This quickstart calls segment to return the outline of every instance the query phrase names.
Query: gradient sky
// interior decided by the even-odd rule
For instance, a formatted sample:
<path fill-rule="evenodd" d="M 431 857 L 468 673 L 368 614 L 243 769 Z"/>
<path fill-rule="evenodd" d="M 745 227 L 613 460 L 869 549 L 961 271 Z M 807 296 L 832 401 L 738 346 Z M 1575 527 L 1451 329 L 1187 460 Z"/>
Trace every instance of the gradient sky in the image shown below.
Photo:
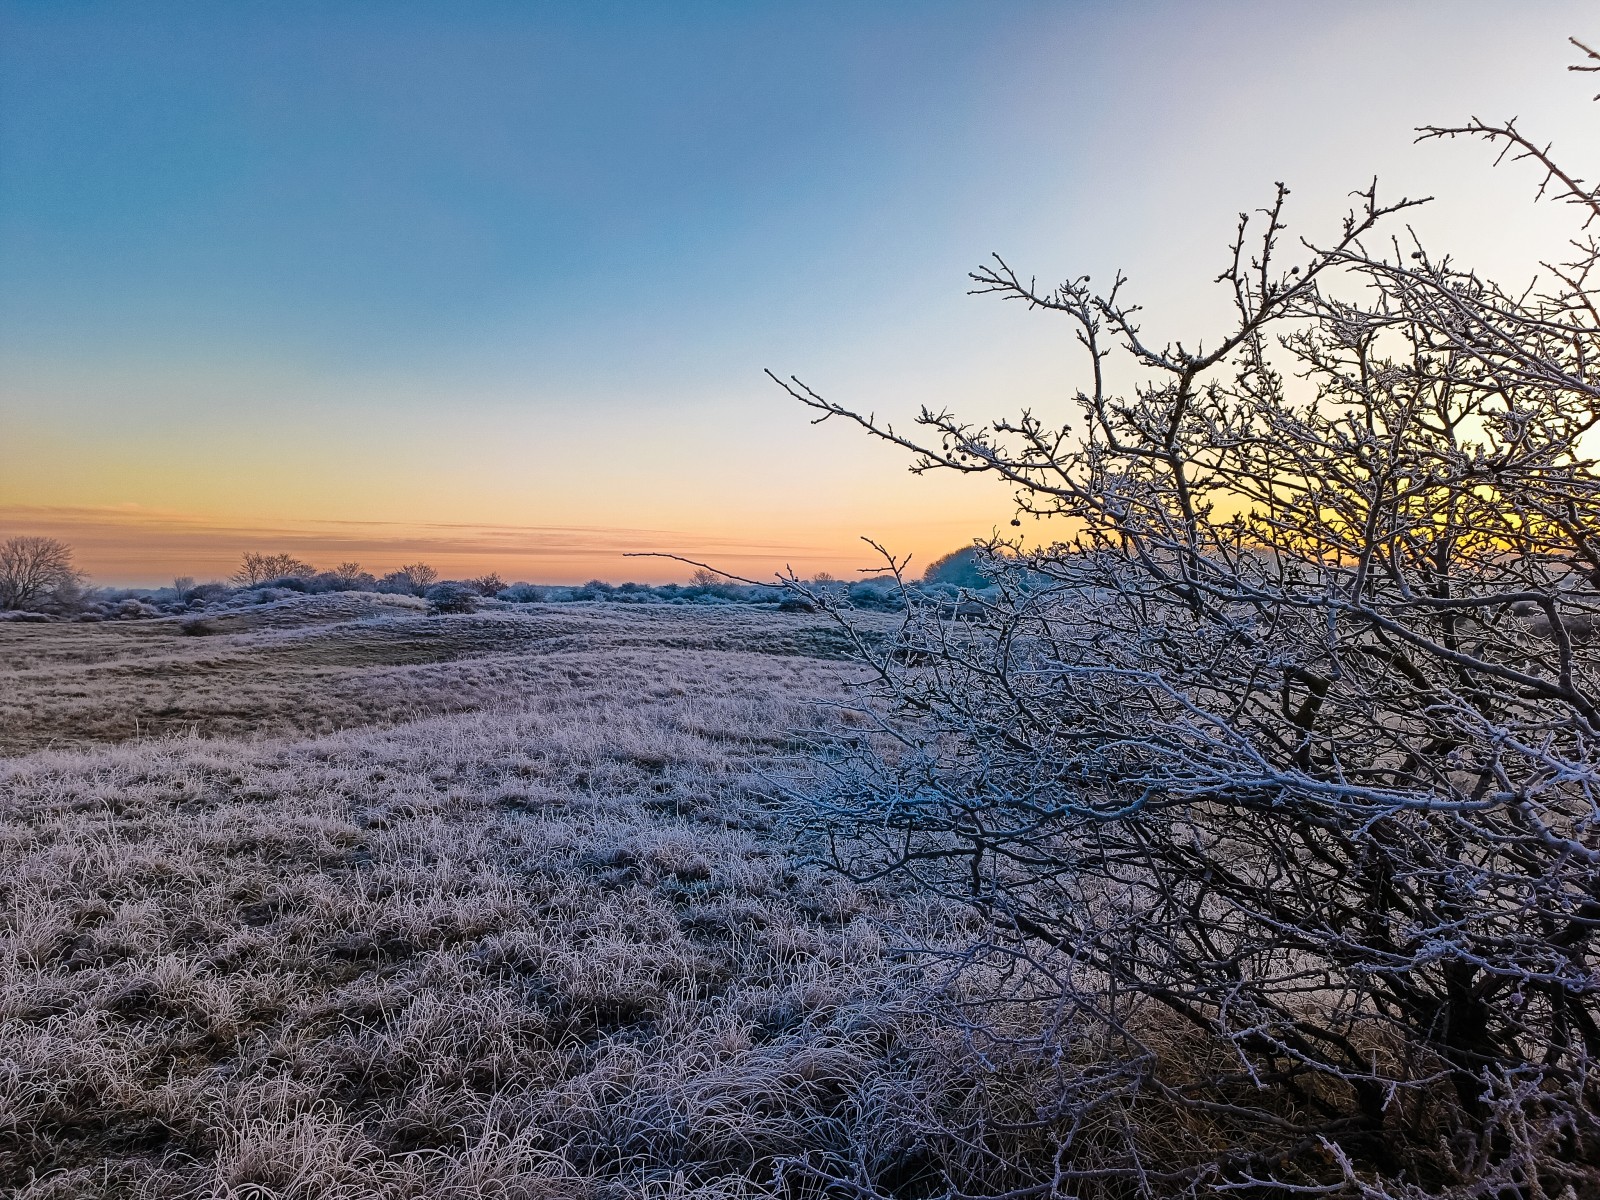
<path fill-rule="evenodd" d="M 1527 205 L 1535 181 L 1466 144 L 1411 146 L 1418 123 L 1519 114 L 1592 174 L 1600 157 L 1594 77 L 1568 75 L 1566 37 L 1600 38 L 1593 5 L 1561 2 L 1173 2 L 521 3 L 0 2 L 0 531 L 62 535 L 100 583 L 226 574 L 242 549 L 293 549 L 321 564 L 353 557 L 380 571 L 422 556 L 452 574 L 489 569 L 540 581 L 682 577 L 673 565 L 621 560 L 623 550 L 674 550 L 747 572 L 863 566 L 862 533 L 927 559 L 1007 520 L 1007 494 L 984 480 L 908 476 L 903 455 L 842 428 L 816 427 L 760 371 L 792 372 L 836 398 L 904 419 L 922 402 L 982 414 L 1058 405 L 1074 381 L 1069 339 L 1057 321 L 965 293 L 965 273 L 993 250 L 1046 279 L 1126 268 L 1155 328 L 1186 338 L 1216 328 L 1214 277 L 1236 213 L 1265 201 L 1276 178 L 1294 187 L 1293 232 L 1326 232 L 1352 189 L 1377 174 L 1390 191 L 1440 196 L 1415 222 L 1434 244 L 1514 279 L 1569 231 L 1558 210 Z"/>

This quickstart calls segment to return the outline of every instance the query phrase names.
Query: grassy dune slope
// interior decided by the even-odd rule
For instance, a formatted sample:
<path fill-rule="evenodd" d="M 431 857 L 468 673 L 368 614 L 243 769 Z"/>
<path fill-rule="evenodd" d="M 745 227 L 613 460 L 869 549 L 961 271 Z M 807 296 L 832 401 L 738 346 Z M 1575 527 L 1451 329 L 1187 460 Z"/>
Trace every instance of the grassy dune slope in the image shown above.
<path fill-rule="evenodd" d="M 817 617 L 744 609 L 568 605 L 428 618 L 410 597 L 335 594 L 186 619 L 79 625 L 0 624 L 0 754 L 176 733 L 239 737 L 296 732 L 313 733 L 505 704 L 628 660 L 647 672 L 663 652 L 692 651 L 703 661 L 717 661 L 718 652 L 759 656 L 839 658 L 844 644 L 834 628 Z"/>
<path fill-rule="evenodd" d="M 776 1162 L 797 1155 L 914 1195 L 971 1149 L 928 1133 L 977 1102 L 971 1083 L 937 1062 L 938 1026 L 919 1014 L 874 918 L 890 904 L 811 871 L 770 800 L 772 779 L 804 769 L 788 730 L 820 719 L 811 697 L 838 693 L 848 672 L 815 619 L 766 613 L 593 607 L 451 618 L 312 600 L 193 636 L 165 624 L 0 627 L 0 730 L 10 754 L 0 766 L 0 1190 L 27 1197 L 735 1196 L 771 1194 Z M 823 1194 L 790 1164 L 785 1194 Z M 897 918 L 937 925 L 943 914 L 899 910 Z"/>

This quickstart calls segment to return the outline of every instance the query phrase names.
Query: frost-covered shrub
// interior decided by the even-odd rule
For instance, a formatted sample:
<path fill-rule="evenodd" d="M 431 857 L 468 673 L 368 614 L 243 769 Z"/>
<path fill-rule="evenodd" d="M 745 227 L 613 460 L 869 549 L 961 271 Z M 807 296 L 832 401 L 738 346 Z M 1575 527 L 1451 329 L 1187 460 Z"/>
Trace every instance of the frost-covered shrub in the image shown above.
<path fill-rule="evenodd" d="M 992 581 L 981 572 L 978 548 L 974 546 L 968 546 L 942 556 L 929 565 L 922 578 L 925 584 L 947 584 L 970 589 L 981 589 L 989 587 Z"/>
<path fill-rule="evenodd" d="M 350 591 L 371 591 L 377 588 L 377 579 L 369 573 L 357 571 L 352 573 L 341 570 L 321 572 L 303 579 L 306 592 L 320 594 Z"/>
<path fill-rule="evenodd" d="M 904 606 L 902 596 L 897 583 L 892 579 L 861 580 L 850 585 L 847 594 L 849 602 L 853 607 L 876 611 L 897 611 Z"/>
<path fill-rule="evenodd" d="M 496 573 L 492 572 L 464 581 L 470 586 L 476 590 L 478 594 L 484 597 L 495 597 L 507 587 L 506 582 Z"/>
<path fill-rule="evenodd" d="M 234 581 L 242 587 L 253 588 L 287 576 L 308 577 L 315 574 L 315 567 L 289 553 L 267 554 L 248 552 L 242 556 L 241 566 L 234 576 Z"/>
<path fill-rule="evenodd" d="M 480 594 L 477 588 L 470 584 L 458 581 L 446 581 L 435 584 L 426 590 L 425 597 L 429 602 L 431 611 L 438 613 L 469 613 L 475 611 Z"/>
<path fill-rule="evenodd" d="M 815 805 L 840 869 L 861 882 L 889 880 L 976 910 L 967 957 L 937 939 L 927 949 L 974 968 L 958 995 L 965 1033 L 980 1045 L 1034 1044 L 1064 1071 L 1054 1112 L 1069 1126 L 1051 1194 L 1439 1197 L 1592 1196 L 1600 1176 L 1600 727 L 1600 468 L 1587 437 L 1600 419 L 1600 242 L 1578 230 L 1600 218 L 1600 193 L 1515 129 L 1476 123 L 1429 136 L 1478 135 L 1544 171 L 1549 195 L 1578 206 L 1575 260 L 1507 289 L 1383 226 L 1410 203 L 1379 204 L 1375 185 L 1325 242 L 1281 239 L 1287 190 L 1241 224 L 1223 274 L 1235 319 L 1201 338 L 1152 332 L 1117 284 L 1098 294 L 1084 275 L 1044 292 L 1000 261 L 973 274 L 979 288 L 1064 318 L 1086 354 L 1077 411 L 974 420 L 924 409 L 917 468 L 993 473 L 1015 489 L 1022 517 L 1059 518 L 1058 539 L 984 546 L 974 572 L 998 583 L 972 621 L 943 622 L 916 610 L 873 658 L 884 738 L 838 737 Z M 791 396 L 903 446 L 914 441 L 794 383 Z M 1125 354 L 1134 387 L 1116 392 L 1105 359 Z M 973 581 L 942 559 L 927 590 Z"/>
<path fill-rule="evenodd" d="M 438 578 L 437 570 L 426 564 L 418 563 L 403 566 L 397 570 L 389 573 L 377 581 L 376 590 L 380 592 L 421 596 Z"/>
<path fill-rule="evenodd" d="M 320 590 L 333 591 L 376 591 L 378 580 L 373 574 L 362 569 L 358 562 L 345 562 L 337 565 L 329 571 L 323 572 L 316 577 Z"/>
<path fill-rule="evenodd" d="M 160 610 L 143 599 L 128 597 L 119 602 L 114 611 L 114 615 L 120 619 L 143 619 L 156 617 L 161 615 Z"/>
<path fill-rule="evenodd" d="M 273 603 L 301 595 L 303 593 L 287 589 L 263 586 L 264 587 L 241 589 L 227 598 L 227 607 L 240 607 Z"/>
<path fill-rule="evenodd" d="M 496 594 L 496 598 L 513 603 L 536 603 L 544 599 L 546 589 L 524 582 L 518 582 L 502 589 Z"/>
<path fill-rule="evenodd" d="M 376 592 L 387 594 L 415 595 L 416 592 L 409 579 L 401 572 L 395 571 L 378 578 L 374 588 Z"/>

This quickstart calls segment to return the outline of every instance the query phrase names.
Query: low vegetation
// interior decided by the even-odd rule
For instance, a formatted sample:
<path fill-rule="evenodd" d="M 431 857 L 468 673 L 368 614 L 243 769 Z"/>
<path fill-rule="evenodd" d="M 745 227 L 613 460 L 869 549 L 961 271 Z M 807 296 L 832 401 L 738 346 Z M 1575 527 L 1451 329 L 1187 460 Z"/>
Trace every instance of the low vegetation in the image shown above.
<path fill-rule="evenodd" d="M 0 1188 L 17 1197 L 674 1196 L 826 1195 L 821 1179 L 845 1170 L 890 1194 L 930 1194 L 949 1170 L 975 1181 L 1015 1177 L 1016 1139 L 986 1132 L 976 1103 L 989 1086 L 919 996 L 913 969 L 885 938 L 886 915 L 936 941 L 965 918 L 941 906 L 849 884 L 808 864 L 775 797 L 810 771 L 808 748 L 790 732 L 849 718 L 818 706 L 857 671 L 822 618 L 739 609 L 550 608 L 431 617 L 416 600 L 298 596 L 221 616 L 205 637 L 184 634 L 177 618 L 123 624 L 0 626 L 0 743 L 0 1040 Z M 1027 1106 L 1026 1081 L 1006 1085 L 1007 1104 Z"/>
<path fill-rule="evenodd" d="M 436 612 L 469 612 L 532 603 L 605 602 L 656 605 L 704 605 L 737 604 L 811 609 L 811 603 L 782 581 L 769 584 L 743 582 L 701 571 L 687 584 L 611 583 L 596 579 L 580 585 L 507 584 L 495 573 L 465 580 L 439 580 L 437 570 L 419 562 L 378 577 L 351 561 L 323 571 L 288 554 L 245 553 L 241 567 L 228 582 L 198 583 L 184 576 L 163 588 L 88 587 L 82 574 L 70 569 L 71 549 L 57 540 L 19 536 L 0 546 L 0 551 L 39 544 L 49 549 L 45 558 L 12 556 L 21 565 L 12 571 L 0 556 L 0 620 L 25 622 L 135 620 L 174 614 L 225 610 L 276 602 L 293 595 L 364 593 L 425 599 Z M 970 547 L 939 559 L 920 583 L 908 586 L 893 576 L 880 574 L 845 584 L 823 575 L 806 582 L 808 592 L 827 596 L 833 604 L 879 611 L 899 611 L 909 604 L 952 608 L 969 592 L 992 589 L 992 581 L 977 573 Z"/>

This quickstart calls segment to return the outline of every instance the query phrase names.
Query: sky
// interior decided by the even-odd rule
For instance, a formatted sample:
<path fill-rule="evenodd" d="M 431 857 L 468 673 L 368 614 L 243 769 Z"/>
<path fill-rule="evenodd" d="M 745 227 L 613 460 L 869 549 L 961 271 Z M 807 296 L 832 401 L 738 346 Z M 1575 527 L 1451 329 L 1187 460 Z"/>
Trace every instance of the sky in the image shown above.
<path fill-rule="evenodd" d="M 1153 333 L 1192 341 L 1222 327 L 1217 273 L 1238 212 L 1266 202 L 1276 179 L 1292 186 L 1291 233 L 1317 237 L 1375 174 L 1385 193 L 1436 196 L 1412 221 L 1428 242 L 1504 278 L 1523 279 L 1573 231 L 1558 208 L 1530 204 L 1536 178 L 1466 142 L 1411 144 L 1417 124 L 1517 115 L 1590 175 L 1599 152 L 1595 77 L 1569 74 L 1567 36 L 1600 40 L 1593 6 L 1561 0 L 1214 0 L 582 2 L 181 3 L 0 2 L 0 532 L 61 536 L 96 582 L 127 585 L 227 575 L 244 550 L 290 550 L 320 565 L 355 559 L 380 572 L 420 558 L 455 576 L 489 571 L 539 582 L 684 578 L 689 568 L 624 552 L 675 552 L 747 575 L 869 567 L 868 535 L 921 563 L 1006 524 L 1011 498 L 989 479 L 909 475 L 905 453 L 810 415 L 762 375 L 768 368 L 904 425 L 923 404 L 985 417 L 1066 407 L 1081 367 L 1060 320 L 966 293 L 966 274 L 993 252 L 1043 280 L 1126 271 Z"/>

